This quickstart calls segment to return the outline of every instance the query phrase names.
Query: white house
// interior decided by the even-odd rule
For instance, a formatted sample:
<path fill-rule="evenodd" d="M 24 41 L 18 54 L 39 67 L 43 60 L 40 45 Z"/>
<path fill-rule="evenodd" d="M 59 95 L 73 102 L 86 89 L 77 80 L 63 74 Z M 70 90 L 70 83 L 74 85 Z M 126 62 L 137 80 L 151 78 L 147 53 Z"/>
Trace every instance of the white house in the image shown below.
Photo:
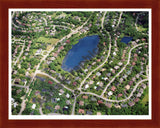
<path fill-rule="evenodd" d="M 114 94 L 112 93 L 114 92 L 110 91 L 108 92 L 108 96 L 110 96 Z"/>
<path fill-rule="evenodd" d="M 66 96 L 68 98 L 71 96 L 67 93 Z"/>
<path fill-rule="evenodd" d="M 116 54 L 116 52 L 113 52 L 114 57 Z"/>
<path fill-rule="evenodd" d="M 87 83 L 85 86 L 85 89 L 89 88 L 89 85 Z"/>
<path fill-rule="evenodd" d="M 32 107 L 32 109 L 35 109 L 36 105 L 37 104 L 33 104 Z"/>

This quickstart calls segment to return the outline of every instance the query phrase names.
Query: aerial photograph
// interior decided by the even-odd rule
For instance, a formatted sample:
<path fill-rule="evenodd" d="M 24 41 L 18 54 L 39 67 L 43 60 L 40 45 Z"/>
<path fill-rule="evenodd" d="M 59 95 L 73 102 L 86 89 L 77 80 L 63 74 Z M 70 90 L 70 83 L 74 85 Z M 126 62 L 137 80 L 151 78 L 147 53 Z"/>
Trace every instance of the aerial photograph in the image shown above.
<path fill-rule="evenodd" d="M 149 11 L 132 11 L 122 10 L 118 11 L 96 10 L 81 10 L 77 11 L 71 10 L 34 10 L 25 10 L 12 10 L 10 13 L 10 59 L 10 93 L 10 111 L 11 115 L 36 115 L 43 116 L 49 115 L 54 117 L 64 115 L 73 116 L 81 115 L 81 119 L 86 116 L 131 115 L 149 115 L 150 102 L 149 97 L 150 93 L 150 70 L 149 47 L 150 49 L 149 33 Z"/>

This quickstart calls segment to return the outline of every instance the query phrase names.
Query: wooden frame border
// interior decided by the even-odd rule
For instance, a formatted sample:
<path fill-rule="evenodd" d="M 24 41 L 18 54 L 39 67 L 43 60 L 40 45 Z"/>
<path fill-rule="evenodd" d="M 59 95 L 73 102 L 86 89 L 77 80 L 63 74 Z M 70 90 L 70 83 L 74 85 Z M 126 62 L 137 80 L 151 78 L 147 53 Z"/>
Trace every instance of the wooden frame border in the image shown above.
<path fill-rule="evenodd" d="M 114 0 L 110 1 L 100 0 L 75 0 L 77 1 L 71 0 L 66 1 L 64 0 L 42 1 L 38 2 L 38 0 L 22 0 L 24 1 L 18 0 L 11 1 L 9 0 L 1 0 L 0 3 L 0 60 L 1 64 L 0 69 L 0 107 L 0 128 L 25 128 L 32 127 L 36 128 L 49 127 L 47 128 L 54 127 L 59 127 L 63 128 L 70 127 L 81 127 L 79 128 L 88 127 L 98 127 L 96 128 L 103 127 L 131 127 L 152 127 L 156 128 L 160 127 L 160 121 L 159 123 L 160 115 L 160 110 L 159 112 L 160 104 L 160 99 L 159 101 L 160 95 L 160 79 L 159 81 L 160 75 L 159 76 L 160 71 L 159 67 L 160 61 L 160 57 L 156 55 L 159 54 L 159 48 L 160 46 L 158 38 L 160 35 L 159 31 L 160 29 L 160 25 L 157 23 L 160 23 L 160 11 L 159 13 L 160 5 L 160 0 L 136 0 L 132 1 L 122 0 Z M 42 120 L 9 120 L 8 117 L 8 72 L 9 74 L 8 67 L 8 41 L 9 43 L 8 34 L 8 8 L 151 8 L 152 10 L 152 120 Z"/>

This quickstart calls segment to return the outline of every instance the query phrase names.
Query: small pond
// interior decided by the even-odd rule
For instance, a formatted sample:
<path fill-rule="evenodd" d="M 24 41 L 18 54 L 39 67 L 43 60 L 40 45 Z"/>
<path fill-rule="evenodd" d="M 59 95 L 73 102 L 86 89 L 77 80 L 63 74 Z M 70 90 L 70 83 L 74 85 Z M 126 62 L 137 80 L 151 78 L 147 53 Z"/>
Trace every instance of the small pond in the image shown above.
<path fill-rule="evenodd" d="M 80 65 L 81 62 L 86 60 L 89 59 L 93 58 L 98 52 L 98 46 L 97 48 L 99 41 L 99 37 L 98 35 L 94 35 L 92 36 L 88 36 L 81 39 L 80 39 L 78 43 L 73 46 L 72 47 L 68 52 L 64 59 L 62 63 L 62 66 L 61 66 L 63 70 L 70 72 L 73 70 L 77 70 Z"/>

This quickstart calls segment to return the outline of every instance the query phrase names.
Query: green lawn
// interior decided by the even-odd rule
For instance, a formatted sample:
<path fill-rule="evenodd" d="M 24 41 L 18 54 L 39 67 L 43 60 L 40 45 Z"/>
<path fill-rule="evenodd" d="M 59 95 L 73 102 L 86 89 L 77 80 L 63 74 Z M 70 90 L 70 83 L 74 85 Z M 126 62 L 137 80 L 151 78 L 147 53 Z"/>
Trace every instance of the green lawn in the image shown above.
<path fill-rule="evenodd" d="M 58 39 L 52 38 L 39 37 L 37 40 L 37 42 L 41 42 L 54 44 L 58 41 Z"/>
<path fill-rule="evenodd" d="M 145 105 L 149 100 L 149 87 L 147 86 L 145 90 L 144 95 L 145 95 L 141 102 L 143 105 L 144 107 Z"/>
<path fill-rule="evenodd" d="M 137 26 L 138 30 L 138 31 L 142 32 L 146 32 L 147 28 L 143 28 L 143 27 L 139 25 Z"/>

